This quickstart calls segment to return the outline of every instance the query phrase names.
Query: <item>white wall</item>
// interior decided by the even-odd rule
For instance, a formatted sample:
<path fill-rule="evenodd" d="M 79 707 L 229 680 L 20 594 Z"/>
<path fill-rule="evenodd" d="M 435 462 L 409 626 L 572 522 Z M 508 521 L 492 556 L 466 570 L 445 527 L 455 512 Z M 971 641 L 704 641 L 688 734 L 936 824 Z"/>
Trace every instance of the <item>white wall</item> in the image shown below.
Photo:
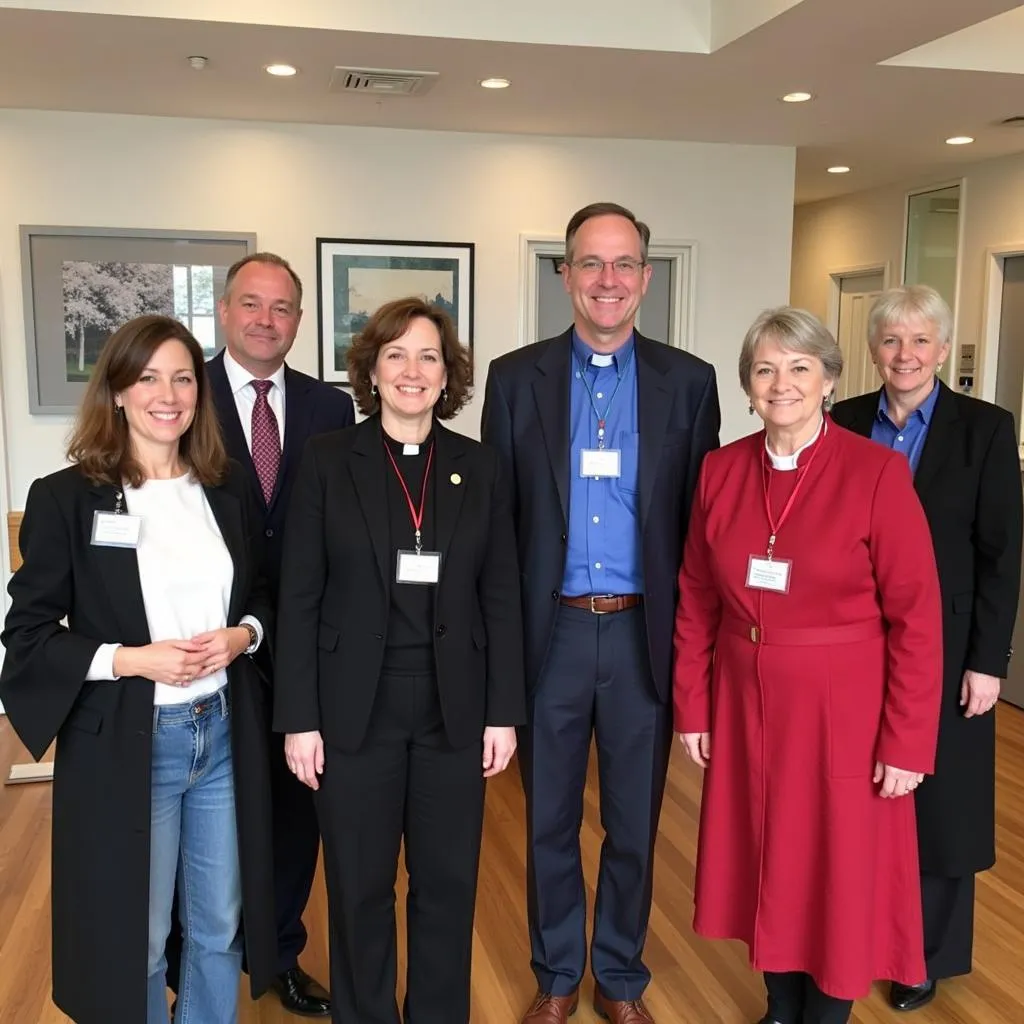
<path fill-rule="evenodd" d="M 842 267 L 889 262 L 891 267 L 890 284 L 900 284 L 906 192 L 946 184 L 946 180 L 935 181 L 925 178 L 795 208 L 791 301 L 825 318 L 828 305 L 829 270 Z M 957 315 L 956 343 L 974 342 L 978 345 L 974 394 L 989 396 L 994 392 L 994 380 L 985 380 L 983 373 L 986 363 L 982 334 L 985 300 L 986 249 L 1017 245 L 1024 250 L 1024 153 L 969 165 L 962 176 L 965 183 L 961 197 L 962 243 L 958 265 L 960 281 Z"/>
<path fill-rule="evenodd" d="M 321 236 L 476 242 L 475 343 L 479 397 L 460 418 L 457 428 L 476 436 L 488 360 L 517 344 L 520 232 L 560 233 L 570 213 L 587 202 L 608 199 L 625 204 L 651 224 L 656 238 L 697 240 L 696 354 L 715 362 L 721 375 L 725 440 L 751 430 L 735 375 L 736 356 L 745 328 L 761 308 L 787 300 L 795 154 L 789 148 L 461 134 L 0 110 L 0 351 L 7 446 L 9 508 L 21 508 L 32 479 L 60 467 L 68 419 L 28 414 L 18 224 L 37 224 L 257 232 L 258 245 L 290 259 L 307 287 L 306 315 L 290 360 L 299 370 L 317 372 L 315 237 Z"/>

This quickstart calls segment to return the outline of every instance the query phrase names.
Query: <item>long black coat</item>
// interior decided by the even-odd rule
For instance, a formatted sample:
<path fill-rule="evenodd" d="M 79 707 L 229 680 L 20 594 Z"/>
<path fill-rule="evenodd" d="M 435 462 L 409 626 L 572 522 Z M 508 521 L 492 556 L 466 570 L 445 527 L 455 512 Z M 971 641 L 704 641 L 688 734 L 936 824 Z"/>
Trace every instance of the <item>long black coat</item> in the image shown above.
<path fill-rule="evenodd" d="M 990 868 L 995 860 L 995 714 L 965 718 L 959 701 L 964 670 L 1006 677 L 1019 593 L 1022 535 L 1022 487 L 1013 417 L 1000 407 L 954 392 L 942 383 L 914 482 L 932 532 L 943 604 L 943 692 L 935 773 L 915 791 L 921 871 L 939 876 L 960 877 Z M 832 412 L 837 423 L 868 437 L 878 410 L 878 391 L 839 403 Z"/>
<path fill-rule="evenodd" d="M 135 550 L 91 545 L 94 511 L 115 509 L 115 487 L 93 484 L 74 466 L 33 482 L 28 496 L 20 537 L 24 563 L 8 585 L 12 603 L 1 638 L 7 652 L 0 677 L 0 695 L 14 729 L 37 760 L 57 737 L 54 773 L 52 843 L 52 945 L 54 1002 L 79 1024 L 138 1024 L 146 1019 L 152 738 L 154 683 L 140 678 L 85 682 L 85 676 L 99 644 L 110 641 L 138 647 L 150 642 Z M 241 656 L 228 669 L 247 961 L 254 997 L 267 987 L 276 967 L 267 741 L 270 692 L 249 658 Z M 228 623 L 237 623 L 243 614 L 253 614 L 272 636 L 271 609 L 253 557 L 262 545 L 262 522 L 240 468 L 235 463 L 223 485 L 204 489 L 234 564 Z"/>

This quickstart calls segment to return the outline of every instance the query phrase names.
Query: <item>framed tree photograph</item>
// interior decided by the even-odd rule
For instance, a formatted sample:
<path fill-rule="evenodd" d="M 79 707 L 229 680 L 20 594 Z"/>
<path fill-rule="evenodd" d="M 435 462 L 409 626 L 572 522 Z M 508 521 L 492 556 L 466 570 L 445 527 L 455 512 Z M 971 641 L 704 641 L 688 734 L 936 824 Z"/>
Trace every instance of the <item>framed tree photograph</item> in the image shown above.
<path fill-rule="evenodd" d="M 348 383 L 347 354 L 353 338 L 360 331 L 374 311 L 388 301 L 409 296 L 417 296 L 446 310 L 454 320 L 461 342 L 472 350 L 473 326 L 474 243 L 392 241 L 382 240 L 317 238 L 319 361 L 319 373 L 322 380 L 343 385 Z"/>
<path fill-rule="evenodd" d="M 155 312 L 179 319 L 196 337 L 208 358 L 223 346 L 216 307 L 229 267 L 238 259 L 257 251 L 254 233 L 196 232 L 22 225 L 21 240 L 30 412 L 34 414 L 70 414 L 77 408 L 103 344 L 114 331 L 136 316 Z"/>

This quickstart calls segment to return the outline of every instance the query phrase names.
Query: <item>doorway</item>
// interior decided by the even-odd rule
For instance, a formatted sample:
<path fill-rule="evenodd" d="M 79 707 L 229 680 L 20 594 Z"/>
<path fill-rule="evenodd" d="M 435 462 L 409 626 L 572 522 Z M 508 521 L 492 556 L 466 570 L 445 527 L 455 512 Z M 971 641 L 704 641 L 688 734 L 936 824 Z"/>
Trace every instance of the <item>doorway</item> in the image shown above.
<path fill-rule="evenodd" d="M 843 373 L 836 390 L 837 401 L 876 389 L 878 382 L 868 345 L 867 332 L 868 314 L 874 301 L 885 288 L 885 267 L 873 267 L 847 272 L 838 271 L 830 275 L 832 279 L 835 336 L 843 355 L 844 365 Z"/>
<path fill-rule="evenodd" d="M 1013 414 L 1019 440 L 1021 436 L 1024 408 L 1024 255 L 1016 255 L 1004 259 L 998 342 L 998 350 L 995 389 L 995 403 Z M 1002 698 L 1024 709 L 1024 661 L 1019 657 L 1010 660 L 1009 673 L 1001 692 Z M 1024 592 L 1019 599 L 1015 633 L 1016 647 L 1024 645 Z"/>

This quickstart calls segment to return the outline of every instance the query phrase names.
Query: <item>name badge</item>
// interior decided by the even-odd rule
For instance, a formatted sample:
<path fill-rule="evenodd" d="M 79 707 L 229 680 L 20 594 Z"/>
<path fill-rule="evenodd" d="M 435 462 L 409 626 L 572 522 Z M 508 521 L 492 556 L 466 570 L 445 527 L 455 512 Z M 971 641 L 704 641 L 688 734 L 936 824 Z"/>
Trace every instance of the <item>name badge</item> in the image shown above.
<path fill-rule="evenodd" d="M 396 582 L 407 584 L 437 584 L 439 579 L 441 552 L 399 550 L 397 559 Z"/>
<path fill-rule="evenodd" d="M 128 514 L 118 514 L 105 511 L 95 510 L 91 538 L 92 545 L 128 548 L 137 548 L 142 524 L 142 517 Z"/>
<path fill-rule="evenodd" d="M 746 582 L 748 588 L 765 590 L 785 594 L 789 592 L 791 568 L 792 562 L 786 559 L 771 559 L 751 555 L 748 564 L 748 572 Z"/>
<path fill-rule="evenodd" d="M 619 478 L 621 474 L 621 449 L 580 449 L 580 476 L 584 478 L 588 477 L 597 479 L 606 478 Z"/>

